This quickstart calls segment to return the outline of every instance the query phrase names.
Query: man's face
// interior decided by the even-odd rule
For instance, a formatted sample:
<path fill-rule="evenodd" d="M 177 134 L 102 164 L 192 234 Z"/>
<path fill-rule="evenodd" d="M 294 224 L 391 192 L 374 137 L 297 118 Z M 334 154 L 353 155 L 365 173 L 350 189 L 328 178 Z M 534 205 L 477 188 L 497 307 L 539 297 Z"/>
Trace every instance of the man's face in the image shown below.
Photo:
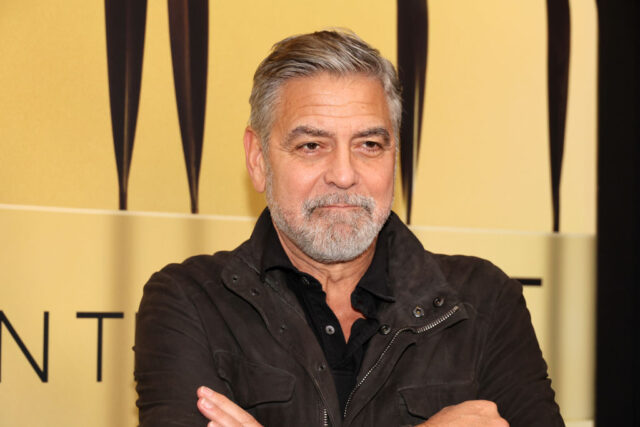
<path fill-rule="evenodd" d="M 271 134 L 266 169 L 267 202 L 276 226 L 281 233 L 312 259 L 325 263 L 348 261 L 357 257 L 369 248 L 389 215 L 393 198 L 396 143 L 383 87 L 377 79 L 357 74 L 339 77 L 324 73 L 313 76 L 293 79 L 282 86 Z"/>

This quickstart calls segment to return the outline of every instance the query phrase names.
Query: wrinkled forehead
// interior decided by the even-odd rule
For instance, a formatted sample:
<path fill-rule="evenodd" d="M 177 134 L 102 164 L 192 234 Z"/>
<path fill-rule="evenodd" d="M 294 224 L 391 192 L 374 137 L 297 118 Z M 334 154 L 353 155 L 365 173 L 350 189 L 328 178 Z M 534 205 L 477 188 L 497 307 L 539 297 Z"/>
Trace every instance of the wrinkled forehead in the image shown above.
<path fill-rule="evenodd" d="M 382 83 L 375 77 L 361 73 L 355 73 L 343 75 L 337 75 L 329 73 L 317 73 L 311 76 L 298 77 L 290 79 L 280 87 L 277 100 L 272 110 L 273 116 L 270 132 L 277 131 L 283 131 L 282 127 L 295 127 L 313 124 L 304 121 L 323 123 L 331 123 L 335 126 L 344 127 L 381 127 L 388 128 L 389 134 L 393 133 L 393 124 L 387 98 Z M 355 130 L 361 132 L 364 128 Z"/>

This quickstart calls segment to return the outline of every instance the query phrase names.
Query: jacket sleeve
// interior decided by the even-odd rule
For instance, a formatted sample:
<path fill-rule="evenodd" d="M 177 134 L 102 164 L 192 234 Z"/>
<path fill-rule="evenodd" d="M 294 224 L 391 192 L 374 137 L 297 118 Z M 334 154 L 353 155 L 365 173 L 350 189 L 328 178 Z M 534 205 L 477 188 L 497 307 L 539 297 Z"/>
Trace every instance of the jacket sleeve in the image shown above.
<path fill-rule="evenodd" d="M 514 427 L 524 427 L 541 426 L 547 427 L 564 426 L 547 373 L 547 366 L 543 358 L 522 293 L 522 285 L 515 280 L 504 277 L 504 280 L 494 304 L 487 336 L 480 362 L 480 397 L 495 402 L 501 415 Z"/>
<path fill-rule="evenodd" d="M 196 391 L 199 386 L 205 385 L 218 391 L 228 394 L 227 386 L 221 381 L 216 373 L 207 336 L 193 299 L 205 296 L 191 289 L 191 296 L 185 289 L 185 278 L 174 272 L 179 271 L 179 266 L 170 266 L 159 272 L 154 274 L 145 286 L 136 320 L 135 355 L 135 369 L 134 373 L 138 395 L 139 420 L 142 427 L 175 426 L 205 426 L 208 420 L 199 413 L 196 404 L 197 400 Z"/>

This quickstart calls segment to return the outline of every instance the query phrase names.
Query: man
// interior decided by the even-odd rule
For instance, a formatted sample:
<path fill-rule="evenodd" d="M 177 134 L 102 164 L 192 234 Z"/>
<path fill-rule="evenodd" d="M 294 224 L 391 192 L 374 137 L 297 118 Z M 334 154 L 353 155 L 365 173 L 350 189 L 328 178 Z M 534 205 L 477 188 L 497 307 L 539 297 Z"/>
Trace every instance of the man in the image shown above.
<path fill-rule="evenodd" d="M 141 426 L 179 425 L 244 426 L 380 426 L 403 425 L 442 426 L 548 426 L 563 425 L 519 285 L 489 263 L 476 258 L 430 254 L 391 211 L 401 111 L 398 84 L 393 66 L 353 33 L 326 31 L 284 39 L 258 67 L 250 100 L 252 114 L 244 138 L 247 169 L 257 192 L 266 191 L 268 209 L 260 216 L 250 239 L 233 251 L 195 257 L 154 274 L 145 287 L 137 321 L 136 347 L 136 375 Z"/>

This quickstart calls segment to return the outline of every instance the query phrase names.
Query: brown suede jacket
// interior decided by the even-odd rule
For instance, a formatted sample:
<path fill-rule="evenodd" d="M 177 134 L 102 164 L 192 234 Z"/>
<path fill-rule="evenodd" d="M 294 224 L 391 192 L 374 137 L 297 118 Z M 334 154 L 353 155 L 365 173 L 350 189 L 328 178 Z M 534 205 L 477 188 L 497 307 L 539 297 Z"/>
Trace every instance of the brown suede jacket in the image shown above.
<path fill-rule="evenodd" d="M 267 427 L 286 426 L 399 426 L 419 424 L 446 406 L 477 398 L 497 402 L 499 412 L 513 427 L 564 426 L 522 294 L 521 285 L 487 261 L 472 257 L 436 255 L 428 252 L 393 212 L 379 237 L 389 243 L 388 275 L 395 300 L 379 308 L 380 330 L 369 342 L 357 384 L 341 414 L 331 374 L 315 335 L 307 325 L 303 311 L 277 270 L 259 277 L 265 231 L 272 226 L 267 209 L 258 220 L 251 238 L 234 251 L 194 257 L 180 264 L 171 264 L 153 275 L 146 285 L 137 317 L 135 366 L 141 426 L 206 426 L 206 420 L 196 408 L 196 389 L 202 384 L 227 395 Z"/>

